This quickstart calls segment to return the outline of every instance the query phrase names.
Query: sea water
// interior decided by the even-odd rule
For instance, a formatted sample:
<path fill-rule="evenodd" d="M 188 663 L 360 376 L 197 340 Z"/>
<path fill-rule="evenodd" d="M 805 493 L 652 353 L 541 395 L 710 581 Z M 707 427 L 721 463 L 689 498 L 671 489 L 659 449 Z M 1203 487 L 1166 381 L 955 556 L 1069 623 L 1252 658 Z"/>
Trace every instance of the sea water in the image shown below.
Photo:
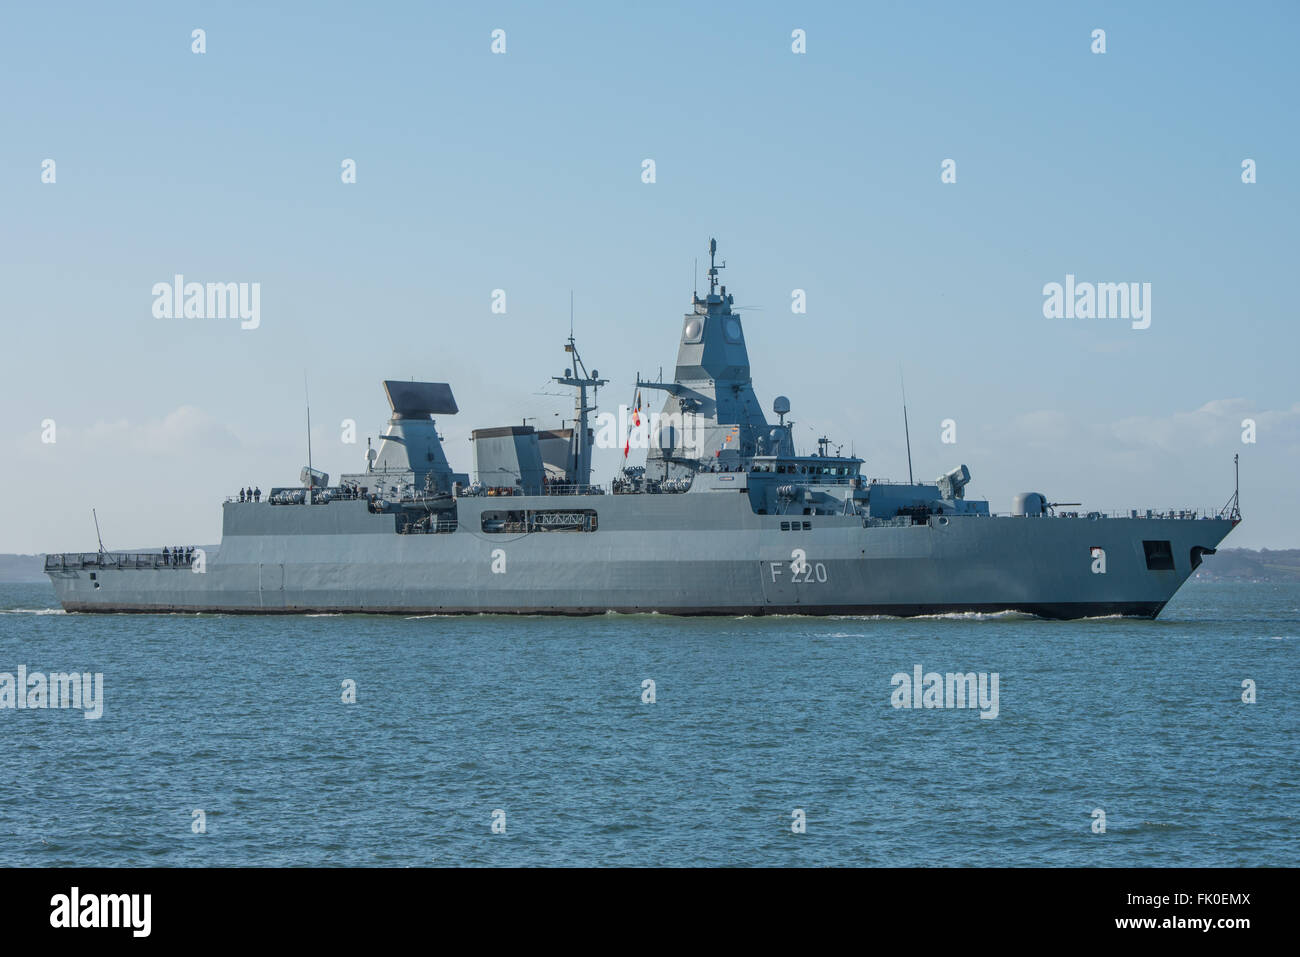
<path fill-rule="evenodd" d="M 48 585 L 0 585 L 0 673 L 102 675 L 98 718 L 72 707 L 0 708 L 5 780 L 0 789 L 0 865 L 804 865 L 1178 865 L 1249 866 L 1300 864 L 1300 585 L 1189 583 L 1155 622 L 1112 618 L 1057 623 L 1009 613 L 912 619 L 640 616 L 554 617 L 63 615 Z M 919 666 L 922 673 L 996 675 L 997 707 L 926 707 L 898 688 Z"/>

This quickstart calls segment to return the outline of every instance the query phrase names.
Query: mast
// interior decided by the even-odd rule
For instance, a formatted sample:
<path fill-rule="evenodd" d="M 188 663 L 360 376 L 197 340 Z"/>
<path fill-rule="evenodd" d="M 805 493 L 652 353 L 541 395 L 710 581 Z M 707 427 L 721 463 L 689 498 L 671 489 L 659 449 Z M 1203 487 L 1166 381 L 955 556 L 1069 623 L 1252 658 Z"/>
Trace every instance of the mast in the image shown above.
<path fill-rule="evenodd" d="M 905 388 L 901 366 L 900 364 L 900 386 L 902 393 L 905 430 L 905 435 L 909 473 L 909 485 L 914 484 L 910 446 L 910 432 L 908 426 L 907 407 L 906 403 Z"/>
<path fill-rule="evenodd" d="M 312 464 L 311 432 L 310 417 L 310 403 L 307 373 L 304 369 L 304 391 L 306 412 L 307 442 L 308 464 L 307 462 L 309 480 L 306 492 L 306 500 L 309 505 L 313 503 L 314 474 Z"/>
<path fill-rule="evenodd" d="M 590 485 L 591 467 L 592 437 L 588 416 L 596 410 L 596 394 L 599 387 L 607 384 L 608 380 L 599 378 L 598 369 L 588 372 L 576 347 L 576 342 L 572 330 L 563 350 L 573 356 L 572 366 L 566 369 L 564 376 L 552 377 L 555 382 L 576 388 L 574 433 L 570 443 L 569 470 L 573 484 L 583 486 Z M 591 403 L 588 405 L 588 388 L 592 390 Z"/>
<path fill-rule="evenodd" d="M 717 291 L 718 279 L 718 270 L 725 267 L 725 261 L 720 265 L 715 265 L 716 249 L 716 239 L 711 237 L 709 246 L 710 258 L 710 267 L 707 273 L 709 278 L 710 290 L 710 296 L 715 295 Z"/>
<path fill-rule="evenodd" d="M 1241 521 L 1241 514 L 1239 504 L 1239 454 L 1234 454 L 1234 491 L 1223 507 L 1218 511 L 1217 516 L 1221 518 L 1228 517 L 1235 524 Z"/>

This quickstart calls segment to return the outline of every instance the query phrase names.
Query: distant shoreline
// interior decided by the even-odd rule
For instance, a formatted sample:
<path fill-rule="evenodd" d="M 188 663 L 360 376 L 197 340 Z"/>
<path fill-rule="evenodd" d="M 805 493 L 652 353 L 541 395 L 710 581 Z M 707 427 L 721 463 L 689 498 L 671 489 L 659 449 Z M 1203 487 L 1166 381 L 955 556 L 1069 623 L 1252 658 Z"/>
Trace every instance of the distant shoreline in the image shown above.
<path fill-rule="evenodd" d="M 1192 581 L 1285 583 L 1300 582 L 1300 549 L 1271 550 L 1267 549 L 1220 549 L 1215 555 L 1207 557 L 1202 565 L 1192 577 Z M 0 584 L 33 584 L 49 581 L 43 572 L 43 555 L 0 554 Z"/>
<path fill-rule="evenodd" d="M 1207 556 L 1202 565 L 1193 576 L 1193 581 L 1254 581 L 1272 583 L 1300 582 L 1300 549 L 1271 550 L 1235 549 L 1220 549 L 1212 556 Z"/>

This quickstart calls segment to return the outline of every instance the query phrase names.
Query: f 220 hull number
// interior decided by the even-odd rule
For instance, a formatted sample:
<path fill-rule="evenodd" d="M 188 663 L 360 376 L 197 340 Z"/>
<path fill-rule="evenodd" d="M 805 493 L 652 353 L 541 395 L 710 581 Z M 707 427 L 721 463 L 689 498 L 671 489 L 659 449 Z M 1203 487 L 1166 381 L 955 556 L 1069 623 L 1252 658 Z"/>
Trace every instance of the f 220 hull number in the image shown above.
<path fill-rule="evenodd" d="M 825 565 L 820 562 L 809 562 L 804 549 L 795 549 L 792 553 L 788 571 L 784 562 L 769 562 L 772 583 L 780 582 L 788 574 L 790 583 L 827 583 L 828 573 Z"/>

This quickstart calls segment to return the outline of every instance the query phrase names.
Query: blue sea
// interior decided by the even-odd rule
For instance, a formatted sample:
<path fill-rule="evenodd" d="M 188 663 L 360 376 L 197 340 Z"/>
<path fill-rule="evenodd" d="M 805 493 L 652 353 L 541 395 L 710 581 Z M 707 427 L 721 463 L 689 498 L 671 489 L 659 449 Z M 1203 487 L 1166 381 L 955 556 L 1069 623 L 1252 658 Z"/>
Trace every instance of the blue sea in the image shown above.
<path fill-rule="evenodd" d="M 711 618 L 89 616 L 62 614 L 48 585 L 0 585 L 0 672 L 102 672 L 102 716 L 91 721 L 76 709 L 0 709 L 6 780 L 0 790 L 0 865 L 352 865 L 1251 866 L 1300 864 L 1300 586 L 1296 585 L 1190 583 L 1155 622 L 1115 619 L 1055 623 L 1012 614 L 903 619 Z M 979 708 L 895 708 L 894 675 L 925 671 L 998 675 L 998 716 L 983 719 Z M 1256 703 L 1242 702 L 1246 680 L 1254 683 Z M 345 682 L 355 682 L 355 703 L 344 703 Z"/>

